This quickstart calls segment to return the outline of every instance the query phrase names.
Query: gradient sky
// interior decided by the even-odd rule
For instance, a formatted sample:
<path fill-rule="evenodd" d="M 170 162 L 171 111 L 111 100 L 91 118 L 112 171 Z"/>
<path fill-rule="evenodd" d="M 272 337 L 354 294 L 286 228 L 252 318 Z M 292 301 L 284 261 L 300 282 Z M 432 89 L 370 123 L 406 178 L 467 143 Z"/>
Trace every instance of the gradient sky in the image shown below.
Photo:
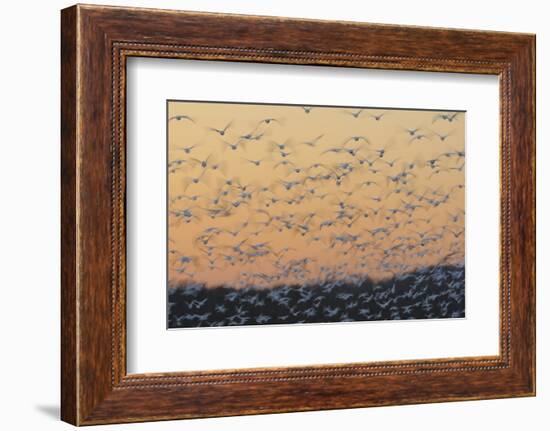
<path fill-rule="evenodd" d="M 465 113 L 460 112 L 450 119 L 452 112 L 342 107 L 313 107 L 309 113 L 301 106 L 169 101 L 168 106 L 168 190 L 169 284 L 190 280 L 212 286 L 223 284 L 236 287 L 250 283 L 268 287 L 295 279 L 287 272 L 275 281 L 249 276 L 253 274 L 273 275 L 281 272 L 281 266 L 306 258 L 312 260 L 305 264 L 310 281 L 329 268 L 381 278 L 427 265 L 438 264 L 448 255 L 447 263 L 464 262 L 464 183 Z M 389 235 L 373 233 L 376 228 L 393 228 Z M 286 143 L 286 154 L 282 155 L 275 143 Z M 227 212 L 228 216 L 211 218 L 212 211 Z M 320 228 L 321 223 L 333 220 L 334 226 Z M 223 136 L 210 128 L 222 129 L 229 124 Z M 232 248 L 244 240 L 239 253 Z M 284 181 L 301 183 L 286 188 Z M 320 136 L 313 146 L 303 144 Z M 344 210 L 344 217 L 337 219 L 339 209 Z M 338 186 L 336 178 L 347 172 Z M 319 179 L 320 174 L 332 176 L 327 180 Z M 225 142 L 239 145 L 235 151 Z M 259 249 L 265 256 L 253 256 Z M 304 182 L 306 176 L 318 178 Z M 290 230 L 282 221 L 291 222 Z M 408 173 L 394 181 L 403 171 Z M 295 226 L 306 225 L 307 230 Z M 252 161 L 261 161 L 257 167 Z"/>

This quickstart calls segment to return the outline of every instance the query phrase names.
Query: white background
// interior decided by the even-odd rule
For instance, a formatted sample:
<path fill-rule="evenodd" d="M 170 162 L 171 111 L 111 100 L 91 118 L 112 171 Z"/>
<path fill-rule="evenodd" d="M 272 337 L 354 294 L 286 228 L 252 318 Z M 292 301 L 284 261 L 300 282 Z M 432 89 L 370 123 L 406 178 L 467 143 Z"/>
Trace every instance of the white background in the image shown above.
<path fill-rule="evenodd" d="M 0 23 L 3 56 L 0 81 L 2 150 L 0 158 L 0 180 L 2 195 L 0 233 L 1 283 L 4 295 L 0 303 L 0 312 L 2 341 L 0 394 L 2 405 L 1 428 L 12 430 L 58 430 L 71 428 L 57 420 L 59 405 L 59 36 L 59 9 L 71 3 L 63 1 L 47 1 L 7 2 L 3 5 Z M 437 1 L 408 1 L 362 2 L 351 0 L 328 2 L 268 0 L 251 2 L 234 0 L 196 1 L 139 0 L 111 2 L 106 0 L 102 3 L 126 5 L 331 19 L 359 20 L 372 22 L 531 32 L 537 32 L 537 102 L 538 168 L 538 318 L 538 397 L 531 398 L 288 414 L 100 427 L 95 429 L 194 430 L 243 430 L 316 429 L 320 430 L 355 429 L 460 430 L 487 427 L 500 430 L 532 429 L 545 430 L 550 422 L 549 317 L 543 313 L 550 307 L 549 296 L 543 290 L 550 274 L 543 264 L 549 260 L 550 231 L 542 220 L 550 218 L 550 197 L 543 187 L 550 185 L 550 171 L 541 169 L 550 163 L 550 152 L 543 143 L 549 139 L 550 128 L 544 120 L 550 117 L 549 69 L 550 31 L 547 25 L 548 14 L 543 1 L 527 0 L 520 2 L 465 0 L 453 3 Z"/>
<path fill-rule="evenodd" d="M 211 62 L 151 58 L 130 60 L 128 67 L 128 149 L 127 153 L 128 187 L 127 243 L 128 253 L 128 373 L 340 363 L 470 356 L 498 355 L 499 315 L 499 225 L 495 222 L 499 216 L 499 84 L 497 76 L 395 71 L 382 71 L 345 68 Z M 166 102 L 169 98 L 304 104 L 313 105 L 359 106 L 365 103 L 374 106 L 465 110 L 466 117 L 466 318 L 416 321 L 359 322 L 334 324 L 280 325 L 166 330 L 166 145 Z M 188 82 L 208 84 L 188 86 Z"/>

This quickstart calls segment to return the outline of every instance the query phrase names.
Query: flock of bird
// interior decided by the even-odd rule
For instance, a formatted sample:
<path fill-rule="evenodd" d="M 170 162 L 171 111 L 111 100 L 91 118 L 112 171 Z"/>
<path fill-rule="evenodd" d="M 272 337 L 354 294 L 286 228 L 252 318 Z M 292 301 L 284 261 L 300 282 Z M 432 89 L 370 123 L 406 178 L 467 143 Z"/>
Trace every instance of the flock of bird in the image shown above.
<path fill-rule="evenodd" d="M 282 285 L 269 289 L 258 289 L 251 286 L 238 289 L 225 287 L 205 288 L 200 284 L 187 284 L 185 288 L 170 288 L 169 293 L 168 327 L 175 328 L 233 326 L 268 324 L 316 323 L 446 318 L 461 318 L 465 316 L 464 265 L 422 267 L 412 273 L 401 274 L 389 279 L 375 281 L 368 278 L 340 278 L 321 284 Z"/>
<path fill-rule="evenodd" d="M 172 327 L 358 320 L 461 316 L 464 312 L 464 197 L 465 179 L 464 113 L 458 112 L 384 110 L 357 108 L 201 103 L 203 112 L 190 102 L 175 102 L 168 120 L 169 134 L 168 172 L 169 176 L 169 319 Z M 437 313 L 427 310 L 424 315 L 408 302 L 421 292 L 431 297 L 431 305 L 441 294 Z M 385 299 L 365 312 L 358 295 L 374 296 L 381 285 Z M 396 282 L 405 287 L 406 313 L 395 309 L 399 295 L 390 296 Z M 266 312 L 248 307 L 246 298 L 258 295 L 270 304 Z M 296 315 L 280 308 L 284 303 L 287 308 L 309 305 Z M 217 113 L 204 121 L 201 116 L 206 107 Z M 319 304 L 312 312 L 310 301 L 316 297 Z M 276 302 L 265 295 L 279 295 Z M 445 309 L 440 303 L 455 304 Z"/>

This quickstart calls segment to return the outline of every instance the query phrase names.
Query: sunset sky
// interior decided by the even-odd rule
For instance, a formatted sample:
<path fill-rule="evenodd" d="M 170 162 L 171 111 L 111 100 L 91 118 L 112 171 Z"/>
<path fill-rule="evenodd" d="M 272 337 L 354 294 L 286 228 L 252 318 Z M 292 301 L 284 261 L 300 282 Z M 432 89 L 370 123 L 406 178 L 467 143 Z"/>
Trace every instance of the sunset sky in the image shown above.
<path fill-rule="evenodd" d="M 236 287 L 252 284 L 267 288 L 289 281 L 314 280 L 330 274 L 363 274 L 378 279 L 440 262 L 459 263 L 464 262 L 465 142 L 465 113 L 377 108 L 333 107 L 309 107 L 286 105 L 168 101 L 168 271 L 170 284 L 189 280 L 211 286 L 223 284 Z"/>

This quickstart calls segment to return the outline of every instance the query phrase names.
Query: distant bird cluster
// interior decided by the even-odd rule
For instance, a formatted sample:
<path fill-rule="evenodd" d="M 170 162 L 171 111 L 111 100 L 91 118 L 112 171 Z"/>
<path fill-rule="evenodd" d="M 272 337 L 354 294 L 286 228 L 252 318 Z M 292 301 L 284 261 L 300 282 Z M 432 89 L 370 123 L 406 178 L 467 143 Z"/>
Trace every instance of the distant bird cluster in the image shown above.
<path fill-rule="evenodd" d="M 305 295 L 327 296 L 318 292 L 336 284 L 347 287 L 337 294 L 350 296 L 346 306 L 340 304 L 334 314 L 340 321 L 381 319 L 414 318 L 420 314 L 414 306 L 397 311 L 397 303 L 372 310 L 362 319 L 352 305 L 359 302 L 358 295 L 380 295 L 376 288 L 397 281 L 410 285 L 404 297 L 410 299 L 421 285 L 435 299 L 431 288 L 442 267 L 446 270 L 439 277 L 447 283 L 438 294 L 450 288 L 454 295 L 464 295 L 464 195 L 465 181 L 464 114 L 460 112 L 411 111 L 325 107 L 174 102 L 168 119 L 169 135 L 168 171 L 169 175 L 169 248 L 168 252 L 170 295 L 185 299 L 185 306 L 172 301 L 171 310 L 180 310 L 172 323 L 174 327 L 241 324 L 284 323 L 284 310 L 273 312 L 265 319 L 253 314 L 244 314 L 229 321 L 225 309 L 237 316 L 238 306 L 245 310 L 244 296 L 246 292 L 265 296 L 264 302 L 273 300 L 267 295 L 278 295 L 293 308 L 301 298 L 311 316 L 289 317 L 285 322 L 314 321 L 333 321 L 326 301 L 314 314 L 306 297 L 292 298 L 281 293 L 293 286 Z M 463 302 L 452 296 L 447 311 L 435 317 L 450 317 L 464 312 Z M 176 318 L 192 314 L 202 315 L 182 324 Z M 193 299 L 189 295 L 198 288 L 209 290 Z M 233 304 L 227 295 L 242 298 Z"/>
<path fill-rule="evenodd" d="M 259 289 L 251 286 L 239 289 L 225 287 L 205 288 L 200 284 L 187 284 L 185 288 L 177 287 L 169 289 L 168 300 L 168 327 L 174 328 L 230 326 L 269 324 L 348 322 L 380 320 L 398 320 L 444 318 L 461 318 L 465 316 L 464 275 L 464 265 L 428 267 L 381 281 L 375 281 L 365 277 L 328 280 L 321 284 L 282 285 L 269 289 Z"/>

